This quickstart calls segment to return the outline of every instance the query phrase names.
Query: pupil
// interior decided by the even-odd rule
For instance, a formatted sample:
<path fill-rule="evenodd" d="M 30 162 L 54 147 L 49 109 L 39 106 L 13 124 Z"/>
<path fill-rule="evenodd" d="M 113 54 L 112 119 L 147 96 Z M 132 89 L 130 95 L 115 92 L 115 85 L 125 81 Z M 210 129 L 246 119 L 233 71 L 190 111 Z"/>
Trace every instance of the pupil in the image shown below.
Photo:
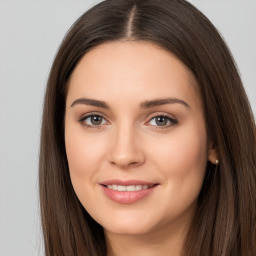
<path fill-rule="evenodd" d="M 167 123 L 167 118 L 162 116 L 158 116 L 160 117 L 157 117 L 156 123 L 160 126 L 166 125 Z"/>
<path fill-rule="evenodd" d="M 91 119 L 91 123 L 94 125 L 100 125 L 102 121 L 102 117 L 98 116 L 92 116 Z"/>

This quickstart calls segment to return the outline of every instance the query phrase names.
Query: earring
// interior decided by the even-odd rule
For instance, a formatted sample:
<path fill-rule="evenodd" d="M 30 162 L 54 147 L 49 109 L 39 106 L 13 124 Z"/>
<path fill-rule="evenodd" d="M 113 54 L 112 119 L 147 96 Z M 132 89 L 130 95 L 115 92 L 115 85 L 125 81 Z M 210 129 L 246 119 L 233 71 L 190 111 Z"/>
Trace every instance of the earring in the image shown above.
<path fill-rule="evenodd" d="M 219 164 L 219 160 L 217 159 L 216 158 L 215 164 L 218 165 Z"/>

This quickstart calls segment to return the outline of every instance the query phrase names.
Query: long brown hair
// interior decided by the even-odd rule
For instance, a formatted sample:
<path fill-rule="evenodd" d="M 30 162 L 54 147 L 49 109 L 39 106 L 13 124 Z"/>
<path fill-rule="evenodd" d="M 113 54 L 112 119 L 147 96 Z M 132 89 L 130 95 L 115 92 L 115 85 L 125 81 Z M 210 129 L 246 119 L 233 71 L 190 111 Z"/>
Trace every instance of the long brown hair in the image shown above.
<path fill-rule="evenodd" d="M 40 202 L 42 223 L 45 247 L 45 255 L 50 256 L 106 256 L 107 248 L 102 227 L 92 219 L 80 203 L 75 194 L 71 183 L 65 149 L 64 128 L 65 104 L 68 80 L 77 63 L 88 51 L 104 42 L 121 40 L 150 41 L 175 54 L 194 74 L 198 82 L 203 104 L 208 136 L 214 141 L 217 148 L 220 164 L 215 168 L 212 164 L 208 163 L 204 182 L 198 200 L 198 207 L 188 232 L 183 251 L 183 255 L 188 256 L 252 256 L 256 254 L 256 146 L 255 123 L 252 112 L 233 59 L 227 47 L 215 28 L 203 14 L 185 0 L 106 0 L 93 7 L 78 19 L 68 32 L 59 49 L 52 67 L 49 77 L 45 99 L 42 125 L 39 174 L 40 184 Z"/>

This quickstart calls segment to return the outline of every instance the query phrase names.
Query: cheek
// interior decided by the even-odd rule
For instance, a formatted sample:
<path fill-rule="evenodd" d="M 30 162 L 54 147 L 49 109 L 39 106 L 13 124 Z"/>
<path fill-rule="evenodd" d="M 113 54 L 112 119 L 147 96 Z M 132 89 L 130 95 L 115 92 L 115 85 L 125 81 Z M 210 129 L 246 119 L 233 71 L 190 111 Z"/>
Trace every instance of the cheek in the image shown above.
<path fill-rule="evenodd" d="M 177 130 L 170 134 L 169 138 L 164 138 L 158 143 L 156 147 L 148 147 L 154 150 L 151 151 L 151 155 L 159 169 L 166 178 L 174 193 L 177 191 L 182 192 L 185 194 L 193 193 L 194 197 L 200 190 L 204 177 L 207 160 L 207 135 L 204 127 L 191 124 Z"/>
<path fill-rule="evenodd" d="M 180 166 L 180 170 L 184 169 L 181 167 L 184 166 L 186 170 L 190 170 L 189 166 L 192 168 L 196 166 L 200 166 L 205 165 L 207 158 L 207 140 L 206 129 L 202 124 L 203 122 L 192 122 L 180 127 L 170 134 L 169 138 L 164 140 L 158 144 L 159 146 L 156 150 L 155 154 L 157 154 L 161 157 L 162 155 L 163 161 L 167 160 L 171 166 L 176 167 Z"/>
<path fill-rule="evenodd" d="M 66 125 L 65 136 L 66 152 L 68 161 L 70 176 L 74 191 L 82 204 L 90 209 L 95 209 L 97 205 L 98 200 L 94 200 L 97 199 L 97 195 L 95 193 L 93 201 L 92 199 L 92 195 L 95 188 L 98 184 L 99 176 L 100 163 L 105 151 L 104 142 L 100 136 L 89 136 L 84 133 L 83 128 L 79 127 L 71 126 Z"/>
<path fill-rule="evenodd" d="M 160 141 L 151 153 L 151 159 L 155 159 L 153 165 L 155 165 L 161 174 L 165 181 L 164 185 L 164 193 L 163 198 L 166 198 L 166 202 L 159 202 L 159 207 L 163 207 L 167 219 L 171 218 L 175 218 L 182 215 L 187 212 L 193 213 L 196 201 L 200 192 L 204 178 L 207 161 L 207 139 L 205 129 L 191 126 L 192 127 L 185 127 L 174 132 L 167 138 Z"/>
<path fill-rule="evenodd" d="M 84 131 L 83 127 L 76 125 L 72 125 L 66 124 L 65 136 L 66 152 L 67 156 L 70 174 L 71 179 L 74 189 L 79 197 L 86 194 L 84 190 L 90 189 L 92 184 L 97 184 L 98 178 L 98 171 L 100 168 L 100 164 L 106 150 L 104 145 L 106 144 L 99 134 L 96 134 L 88 136 Z"/>

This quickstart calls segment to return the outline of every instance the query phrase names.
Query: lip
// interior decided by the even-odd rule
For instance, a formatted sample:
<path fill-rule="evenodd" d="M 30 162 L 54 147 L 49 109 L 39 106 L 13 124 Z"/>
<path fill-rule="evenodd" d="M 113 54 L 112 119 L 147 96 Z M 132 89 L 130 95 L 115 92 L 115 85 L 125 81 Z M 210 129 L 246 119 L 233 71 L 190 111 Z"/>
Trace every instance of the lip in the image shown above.
<path fill-rule="evenodd" d="M 151 186 L 157 184 L 159 183 L 157 183 L 144 181 L 138 180 L 123 180 L 114 179 L 110 180 L 104 181 L 99 184 L 104 185 L 111 185 L 113 184 L 126 186 L 133 185 L 146 185 Z"/>
<path fill-rule="evenodd" d="M 153 193 L 158 186 L 160 184 L 145 181 L 135 180 L 128 180 L 124 181 L 120 180 L 109 180 L 101 183 L 100 185 L 102 189 L 104 194 L 110 199 L 115 202 L 121 204 L 131 204 L 136 202 L 148 196 Z M 126 186 L 133 185 L 143 185 L 154 186 L 147 189 L 145 189 L 137 191 L 119 191 L 110 189 L 105 186 L 107 185 L 111 185 L 113 184 Z"/>

